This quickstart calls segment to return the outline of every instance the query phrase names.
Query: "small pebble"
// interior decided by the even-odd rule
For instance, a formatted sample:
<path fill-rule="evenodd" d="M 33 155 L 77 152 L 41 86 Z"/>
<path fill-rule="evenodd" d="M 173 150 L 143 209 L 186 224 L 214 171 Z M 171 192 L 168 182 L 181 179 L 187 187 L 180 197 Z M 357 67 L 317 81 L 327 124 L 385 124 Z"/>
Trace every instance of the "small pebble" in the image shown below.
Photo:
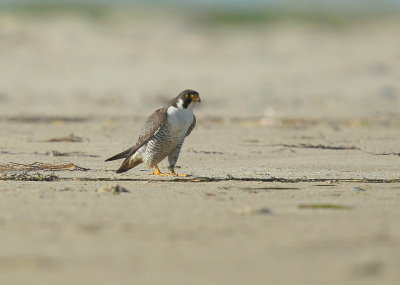
<path fill-rule="evenodd" d="M 244 207 L 236 211 L 236 214 L 241 216 L 245 216 L 257 214 L 271 214 L 272 212 L 270 209 L 265 207 L 261 208 Z"/>
<path fill-rule="evenodd" d="M 114 194 L 127 193 L 131 192 L 130 191 L 123 187 L 119 185 L 109 185 L 104 187 L 103 187 L 96 190 L 96 192 L 102 193 L 106 193 L 108 192 Z"/>
<path fill-rule="evenodd" d="M 360 192 L 366 191 L 366 190 L 360 187 L 351 187 L 352 192 L 353 191 Z"/>

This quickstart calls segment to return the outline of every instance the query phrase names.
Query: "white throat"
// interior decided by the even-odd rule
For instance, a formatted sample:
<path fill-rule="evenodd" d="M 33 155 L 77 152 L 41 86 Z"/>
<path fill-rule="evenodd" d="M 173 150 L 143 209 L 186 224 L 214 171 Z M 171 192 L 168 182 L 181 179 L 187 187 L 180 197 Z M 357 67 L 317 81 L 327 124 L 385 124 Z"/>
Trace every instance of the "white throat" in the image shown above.
<path fill-rule="evenodd" d="M 177 108 L 182 109 L 184 109 L 183 104 L 183 100 L 181 99 L 180 98 L 177 102 Z"/>
<path fill-rule="evenodd" d="M 181 109 L 185 109 L 183 106 L 183 100 L 181 99 L 180 98 L 177 102 L 177 108 Z M 188 105 L 186 109 L 189 110 L 192 110 L 193 109 L 195 104 L 196 104 L 196 102 L 192 100 L 190 104 Z"/>
<path fill-rule="evenodd" d="M 186 109 L 172 106 L 167 109 L 168 121 L 170 125 L 171 129 L 174 134 L 175 135 L 180 136 L 186 133 L 193 121 L 194 117 L 193 113 L 191 109 Z"/>

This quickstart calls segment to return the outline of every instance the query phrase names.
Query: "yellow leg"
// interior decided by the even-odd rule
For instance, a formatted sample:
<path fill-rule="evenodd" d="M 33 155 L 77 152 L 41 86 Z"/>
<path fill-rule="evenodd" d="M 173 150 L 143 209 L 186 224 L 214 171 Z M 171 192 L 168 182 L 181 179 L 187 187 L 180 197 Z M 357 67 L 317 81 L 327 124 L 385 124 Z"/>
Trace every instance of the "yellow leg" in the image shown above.
<path fill-rule="evenodd" d="M 153 175 L 157 175 L 168 176 L 176 175 L 177 174 L 171 173 L 172 174 L 166 173 L 162 173 L 157 165 L 155 167 L 156 171 L 153 172 Z"/>
<path fill-rule="evenodd" d="M 156 169 L 153 173 L 153 175 L 161 175 L 164 173 L 161 173 L 161 172 L 157 165 L 155 167 Z"/>
<path fill-rule="evenodd" d="M 180 177 L 187 177 L 190 175 L 186 174 L 177 174 L 174 170 L 174 168 L 170 167 L 171 172 L 171 176 L 172 175 Z"/>

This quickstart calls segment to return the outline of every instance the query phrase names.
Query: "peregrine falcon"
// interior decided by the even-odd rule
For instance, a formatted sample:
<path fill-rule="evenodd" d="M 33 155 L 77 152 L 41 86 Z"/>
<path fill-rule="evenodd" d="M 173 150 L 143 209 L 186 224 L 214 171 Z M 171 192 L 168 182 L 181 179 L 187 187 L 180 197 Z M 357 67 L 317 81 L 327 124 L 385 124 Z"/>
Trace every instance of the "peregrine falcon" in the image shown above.
<path fill-rule="evenodd" d="M 197 91 L 187 89 L 183 91 L 175 98 L 171 100 L 168 104 L 154 112 L 147 120 L 145 124 L 142 128 L 136 144 L 132 147 L 105 160 L 110 161 L 125 158 L 124 162 L 116 172 L 119 173 L 125 172 L 138 165 L 144 163 L 150 168 L 155 168 L 154 175 L 177 175 L 174 170 L 182 146 L 185 139 L 191 132 L 196 124 L 196 118 L 193 113 L 193 108 L 197 103 L 202 102 Z M 170 173 L 161 173 L 158 164 L 168 155 L 169 167 Z M 178 176 L 188 176 L 183 173 Z"/>

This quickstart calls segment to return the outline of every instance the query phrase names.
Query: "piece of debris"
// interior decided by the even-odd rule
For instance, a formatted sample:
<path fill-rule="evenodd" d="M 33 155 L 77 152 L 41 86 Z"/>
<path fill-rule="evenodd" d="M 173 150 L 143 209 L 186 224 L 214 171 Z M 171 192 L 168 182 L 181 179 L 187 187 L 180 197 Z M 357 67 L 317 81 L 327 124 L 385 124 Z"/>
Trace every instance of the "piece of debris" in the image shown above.
<path fill-rule="evenodd" d="M 272 212 L 270 209 L 265 207 L 261 208 L 243 207 L 245 208 L 240 209 L 236 211 L 236 214 L 241 216 L 245 216 L 257 214 L 271 214 Z"/>
<path fill-rule="evenodd" d="M 255 213 L 258 214 L 270 214 L 273 212 L 268 208 L 264 208 L 266 207 L 258 209 Z"/>
<path fill-rule="evenodd" d="M 239 178 L 241 177 L 192 177 L 194 178 L 189 177 L 168 179 L 150 179 L 150 181 L 147 177 L 139 178 L 126 178 L 104 177 L 95 177 L 87 176 L 85 177 L 67 177 L 59 178 L 65 181 L 106 181 L 110 182 L 131 181 L 141 181 L 149 183 L 169 183 L 167 182 L 176 183 L 176 182 L 183 183 L 200 183 L 228 181 L 274 182 L 289 183 L 293 183 L 306 182 L 313 183 L 317 182 L 326 183 L 330 182 L 331 183 L 385 183 L 396 184 L 400 183 L 400 178 L 390 179 L 379 179 L 357 178 L 338 178 L 334 179 L 330 178 L 329 179 L 323 178 L 309 178 L 305 177 L 301 178 L 289 178 L 271 177 L 267 178 L 247 177 Z"/>
<path fill-rule="evenodd" d="M 303 144 L 275 144 L 271 146 L 279 146 L 295 148 L 309 148 L 318 149 L 337 150 L 359 150 L 361 149 L 355 146 L 334 146 L 318 144 L 316 145 L 311 144 L 307 144 L 301 143 Z"/>
<path fill-rule="evenodd" d="M 48 175 L 44 175 L 39 173 L 30 174 L 26 172 L 24 173 L 2 174 L 0 174 L 0 180 L 7 181 L 55 181 L 59 180 L 59 177 L 53 174 Z"/>
<path fill-rule="evenodd" d="M 104 193 L 110 193 L 118 195 L 118 194 L 123 193 L 129 193 L 130 191 L 123 187 L 119 185 L 107 185 L 109 186 L 105 186 L 96 190 L 95 191 L 95 192 Z"/>
<path fill-rule="evenodd" d="M 384 264 L 381 262 L 377 260 L 370 260 L 372 261 L 367 261 L 359 264 L 355 264 L 352 269 L 353 276 L 354 275 L 360 277 L 368 277 L 375 276 L 381 274 L 384 268 Z"/>
<path fill-rule="evenodd" d="M 331 204 L 302 204 L 297 207 L 300 209 L 334 209 L 345 210 L 349 210 L 353 208 L 353 207 L 345 205 Z"/>
<path fill-rule="evenodd" d="M 85 139 L 83 137 L 75 136 L 72 132 L 70 135 L 63 137 L 49 138 L 51 139 L 42 140 L 45 142 L 83 142 Z"/>
<path fill-rule="evenodd" d="M 98 155 L 94 155 L 86 154 L 83 152 L 63 152 L 52 150 L 53 151 L 48 151 L 44 154 L 46 155 L 53 156 L 72 156 L 89 157 L 99 157 Z"/>
<path fill-rule="evenodd" d="M 378 153 L 366 152 L 373 155 L 389 155 L 400 156 L 400 152 L 392 152 Z"/>
<path fill-rule="evenodd" d="M 246 139 L 244 140 L 243 141 L 243 142 L 248 143 L 258 143 L 261 141 L 257 139 Z"/>
<path fill-rule="evenodd" d="M 294 187 L 240 187 L 239 189 L 243 190 L 244 191 L 256 191 L 260 190 L 267 191 L 276 190 L 280 191 L 285 190 L 300 190 L 300 188 Z"/>
<path fill-rule="evenodd" d="M 31 164 L 23 164 L 15 163 L 3 164 L 5 165 L 0 164 L 0 171 L 22 171 L 20 170 L 27 171 L 35 171 L 39 170 L 52 171 L 60 171 L 64 170 L 73 171 L 87 171 L 91 169 L 81 167 L 76 165 L 72 163 L 58 164 L 54 164 L 38 162 L 35 162 Z"/>
<path fill-rule="evenodd" d="M 201 150 L 199 151 L 192 148 L 190 148 L 189 147 L 188 152 L 198 153 L 209 154 L 224 154 L 224 152 L 214 151 L 203 151 Z"/>
<path fill-rule="evenodd" d="M 270 153 L 283 152 L 288 151 L 292 153 L 294 153 L 296 152 L 292 149 L 285 148 L 281 148 L 279 149 L 270 151 L 272 152 Z"/>
<path fill-rule="evenodd" d="M 59 122 L 64 123 L 80 123 L 85 122 L 89 120 L 89 118 L 83 117 L 74 117 L 52 116 L 43 116 L 39 115 L 41 116 L 17 116 L 1 118 L 4 120 L 8 122 L 19 123 L 42 123 L 40 124 L 57 123 Z"/>
<path fill-rule="evenodd" d="M 60 192 L 67 192 L 72 191 L 72 188 L 68 187 L 65 187 L 57 190 Z"/>
<path fill-rule="evenodd" d="M 354 191 L 358 192 L 362 192 L 367 191 L 363 188 L 359 187 L 351 187 L 351 190 Z"/>

